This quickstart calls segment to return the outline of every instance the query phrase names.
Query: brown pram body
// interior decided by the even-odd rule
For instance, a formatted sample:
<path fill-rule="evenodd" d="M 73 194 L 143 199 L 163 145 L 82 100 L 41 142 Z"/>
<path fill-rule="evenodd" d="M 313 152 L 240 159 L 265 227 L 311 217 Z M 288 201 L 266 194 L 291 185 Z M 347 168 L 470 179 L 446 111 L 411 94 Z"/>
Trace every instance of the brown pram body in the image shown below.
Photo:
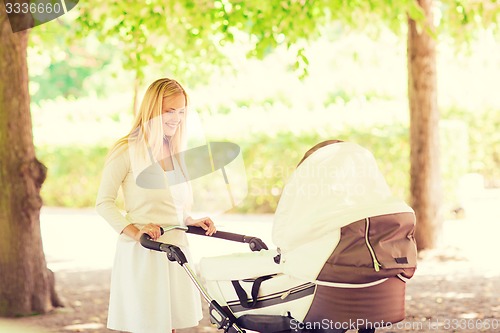
<path fill-rule="evenodd" d="M 200 274 L 204 278 L 206 288 L 217 301 L 243 322 L 250 321 L 251 325 L 247 328 L 263 332 L 278 332 L 271 327 L 269 331 L 259 329 L 259 320 L 273 320 L 273 316 L 281 316 L 290 318 L 289 327 L 299 332 L 340 332 L 347 329 L 365 329 L 378 328 L 402 321 L 405 317 L 405 298 L 406 282 L 414 273 L 416 251 L 412 239 L 408 237 L 395 237 L 396 234 L 412 235 L 414 216 L 410 213 L 400 213 L 369 218 L 373 226 L 384 224 L 384 232 L 381 239 L 372 235 L 370 242 L 380 266 L 377 272 L 373 264 L 373 258 L 365 241 L 366 220 L 360 220 L 342 228 L 340 241 L 325 263 L 316 279 L 308 279 L 292 276 L 283 272 L 283 267 L 275 263 L 279 254 L 274 251 L 265 250 L 250 253 L 208 258 L 203 258 L 200 263 Z M 375 233 L 378 228 L 374 227 L 370 233 Z M 356 230 L 358 237 L 354 236 L 352 229 Z M 238 292 L 240 286 L 244 293 Z M 255 287 L 258 282 L 257 293 Z"/>

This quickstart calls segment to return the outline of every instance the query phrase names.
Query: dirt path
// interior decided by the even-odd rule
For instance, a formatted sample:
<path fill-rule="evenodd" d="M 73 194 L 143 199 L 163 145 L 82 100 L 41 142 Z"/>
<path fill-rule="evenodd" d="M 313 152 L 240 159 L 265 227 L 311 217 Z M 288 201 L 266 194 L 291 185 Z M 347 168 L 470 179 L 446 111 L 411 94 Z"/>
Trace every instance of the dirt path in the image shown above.
<path fill-rule="evenodd" d="M 467 219 L 449 221 L 443 226 L 439 249 L 421 253 L 417 272 L 407 286 L 407 319 L 398 325 L 376 331 L 381 333 L 398 332 L 500 332 L 500 265 L 497 257 L 500 252 L 500 217 L 499 192 L 493 196 L 482 198 L 467 211 L 474 212 Z M 15 333 L 15 327 L 22 327 L 18 332 L 29 333 L 27 326 L 37 326 L 36 332 L 55 332 L 66 333 L 77 332 L 96 333 L 115 332 L 105 329 L 109 293 L 110 265 L 112 257 L 114 233 L 91 212 L 54 211 L 44 211 L 42 222 L 44 246 L 49 265 L 56 273 L 56 287 L 66 306 L 46 315 L 15 319 L 8 322 L 11 326 L 5 329 L 5 322 L 0 322 L 0 333 Z M 268 235 L 270 230 L 270 216 L 248 216 L 232 222 L 230 231 L 247 234 Z M 208 256 L 230 250 L 226 243 L 214 243 L 211 239 L 209 243 L 199 242 L 192 245 L 193 251 Z M 207 311 L 205 306 L 205 317 L 198 327 L 177 331 L 181 333 L 196 333 L 221 332 L 209 326 Z M 93 242 L 101 245 L 98 251 L 88 245 L 88 237 L 99 237 Z M 79 232 L 80 237 L 58 237 L 59 232 L 69 235 Z M 246 251 L 244 247 L 231 249 L 237 251 Z M 223 228 L 227 221 L 221 220 L 219 225 Z M 93 234 L 85 235 L 85 230 L 91 230 Z"/>
<path fill-rule="evenodd" d="M 389 329 L 381 329 L 377 332 L 474 332 L 500 332 L 500 274 L 494 271 L 481 273 L 471 262 L 452 249 L 429 252 L 420 262 L 419 271 L 408 285 L 406 306 L 408 320 Z M 16 319 L 14 323 L 42 327 L 47 332 L 59 332 L 63 333 L 78 332 L 100 333 L 114 332 L 105 328 L 109 290 L 110 269 L 104 270 L 77 272 L 56 272 L 57 288 L 67 307 L 59 309 L 48 315 Z M 209 325 L 205 308 L 205 316 L 199 327 L 179 331 L 179 333 L 196 333 L 219 332 Z"/>

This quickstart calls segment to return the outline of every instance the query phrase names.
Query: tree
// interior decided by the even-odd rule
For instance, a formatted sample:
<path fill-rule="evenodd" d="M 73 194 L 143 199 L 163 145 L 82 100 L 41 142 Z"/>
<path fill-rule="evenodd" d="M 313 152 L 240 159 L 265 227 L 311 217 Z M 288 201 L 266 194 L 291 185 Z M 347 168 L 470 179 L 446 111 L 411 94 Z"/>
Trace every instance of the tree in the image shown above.
<path fill-rule="evenodd" d="M 14 316 L 46 312 L 61 304 L 55 292 L 53 273 L 47 269 L 42 246 L 39 219 L 39 214 L 42 203 L 39 192 L 46 175 L 46 168 L 36 159 L 32 134 L 30 108 L 30 99 L 28 89 L 28 74 L 26 54 L 28 39 L 28 31 L 13 34 L 6 15 L 4 7 L 0 5 L 0 39 L 2 43 L 0 50 L 0 185 L 0 271 L 0 316 Z"/>
<path fill-rule="evenodd" d="M 411 204 L 416 213 L 417 218 L 416 237 L 418 249 L 434 248 L 436 239 L 437 227 L 441 222 L 440 208 L 441 204 L 441 179 L 440 172 L 439 112 L 437 102 L 436 42 L 431 33 L 423 29 L 418 30 L 417 24 L 411 17 L 408 21 L 408 40 L 407 44 L 408 70 L 408 91 L 410 115 L 410 182 Z M 434 31 L 432 10 L 431 6 L 433 0 L 418 0 L 425 14 L 427 29 Z"/>

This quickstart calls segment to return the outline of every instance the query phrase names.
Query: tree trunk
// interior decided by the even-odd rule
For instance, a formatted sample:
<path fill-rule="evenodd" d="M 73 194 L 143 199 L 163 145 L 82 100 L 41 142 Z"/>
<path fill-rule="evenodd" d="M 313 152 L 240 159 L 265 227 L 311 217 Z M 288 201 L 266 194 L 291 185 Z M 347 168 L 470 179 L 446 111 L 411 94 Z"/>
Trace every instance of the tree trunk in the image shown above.
<path fill-rule="evenodd" d="M 133 114 L 134 118 L 139 112 L 139 106 L 140 108 L 139 101 L 139 92 L 141 81 L 141 80 L 139 77 L 139 75 L 138 70 L 136 70 L 134 82 L 134 86 L 133 105 Z"/>
<path fill-rule="evenodd" d="M 0 316 L 19 316 L 37 313 L 46 313 L 61 304 L 54 290 L 54 280 L 53 273 L 47 269 L 42 245 L 39 216 L 42 203 L 40 196 L 40 189 L 46 175 L 46 168 L 36 159 L 33 141 L 28 86 L 27 49 L 28 31 L 13 33 L 6 15 L 4 6 L 0 6 L 0 40 L 2 44 L 0 51 L 0 252 Z"/>
<path fill-rule="evenodd" d="M 437 234 L 441 225 L 441 215 L 440 211 L 441 199 L 441 181 L 439 157 L 439 112 L 437 102 L 436 42 L 426 29 L 434 29 L 431 8 L 433 0 L 418 0 L 426 15 L 427 27 L 418 27 L 414 20 L 409 19 L 407 48 L 408 64 L 408 86 L 410 117 L 410 139 L 411 179 L 410 187 L 411 197 L 410 202 L 416 213 L 417 222 L 416 231 L 417 248 L 422 249 L 433 248 L 436 244 Z"/>

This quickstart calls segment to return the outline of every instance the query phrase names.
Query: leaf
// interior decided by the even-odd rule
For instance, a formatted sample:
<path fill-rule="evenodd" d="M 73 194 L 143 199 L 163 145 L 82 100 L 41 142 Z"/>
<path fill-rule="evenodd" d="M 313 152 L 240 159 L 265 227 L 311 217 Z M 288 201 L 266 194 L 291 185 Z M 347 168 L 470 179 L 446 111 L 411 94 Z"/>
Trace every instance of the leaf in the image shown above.
<path fill-rule="evenodd" d="M 425 20 L 425 13 L 420 5 L 414 0 L 409 2 L 408 10 L 408 14 L 410 18 L 417 22 L 421 22 Z"/>

